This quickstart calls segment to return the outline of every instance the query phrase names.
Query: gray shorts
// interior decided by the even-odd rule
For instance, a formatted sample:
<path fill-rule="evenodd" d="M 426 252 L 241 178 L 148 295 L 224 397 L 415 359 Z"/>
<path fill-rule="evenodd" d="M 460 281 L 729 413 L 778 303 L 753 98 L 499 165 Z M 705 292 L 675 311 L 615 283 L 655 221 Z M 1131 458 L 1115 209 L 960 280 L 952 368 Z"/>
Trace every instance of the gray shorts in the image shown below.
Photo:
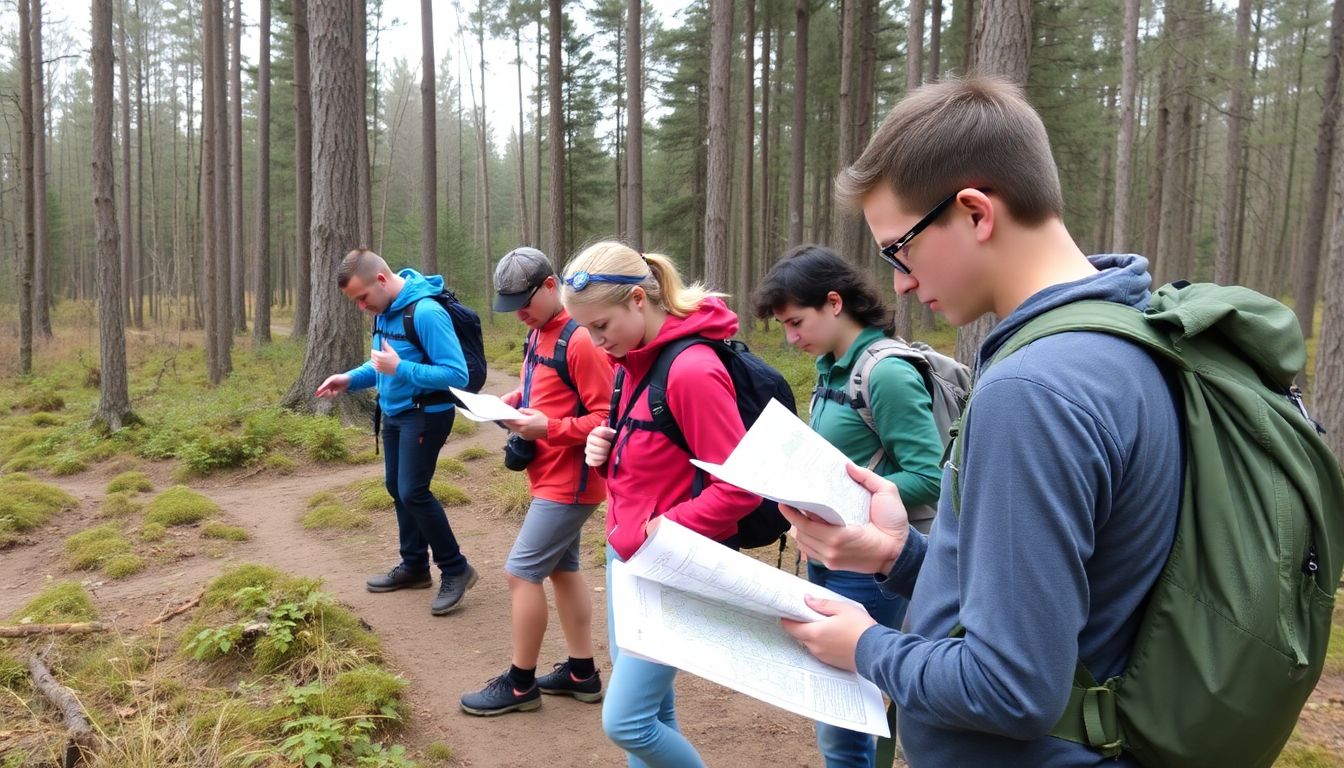
<path fill-rule="evenodd" d="M 582 527 L 598 506 L 591 504 L 567 504 L 534 497 L 504 567 L 507 572 L 521 579 L 534 583 L 539 583 L 556 571 L 578 572 L 580 565 L 580 543 Z"/>

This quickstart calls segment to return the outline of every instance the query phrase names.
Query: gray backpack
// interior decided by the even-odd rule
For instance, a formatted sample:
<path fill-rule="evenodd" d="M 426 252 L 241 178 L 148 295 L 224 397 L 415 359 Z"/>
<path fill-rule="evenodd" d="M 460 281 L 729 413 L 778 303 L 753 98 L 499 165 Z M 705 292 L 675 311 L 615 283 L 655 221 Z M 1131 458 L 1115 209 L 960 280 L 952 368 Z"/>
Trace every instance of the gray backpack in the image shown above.
<path fill-rule="evenodd" d="M 907 361 L 919 371 L 930 394 L 934 420 L 945 448 L 949 441 L 951 428 L 959 420 L 971 388 L 972 376 L 969 368 L 922 342 L 908 342 L 897 337 L 879 339 L 863 350 L 853 368 L 846 390 L 842 392 L 818 385 L 813 394 L 812 406 L 815 410 L 818 399 L 828 399 L 854 408 L 868 427 L 876 433 L 877 429 L 870 404 L 870 377 L 875 365 L 888 358 L 897 357 Z M 911 522 L 931 521 L 936 513 L 936 505 L 925 505 L 908 509 Z M 888 455 L 881 445 L 865 466 L 874 471 Z"/>

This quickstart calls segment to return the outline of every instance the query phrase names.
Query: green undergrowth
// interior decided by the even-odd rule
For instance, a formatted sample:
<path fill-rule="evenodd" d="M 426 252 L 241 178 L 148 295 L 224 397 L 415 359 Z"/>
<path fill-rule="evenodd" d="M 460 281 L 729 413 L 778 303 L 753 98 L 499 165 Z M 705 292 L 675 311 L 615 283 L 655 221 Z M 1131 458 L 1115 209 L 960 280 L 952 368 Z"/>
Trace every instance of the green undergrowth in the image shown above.
<path fill-rule="evenodd" d="M 39 527 L 58 513 L 78 507 L 78 500 L 56 486 L 38 481 L 23 473 L 0 475 L 0 549 L 17 541 L 19 534 Z"/>
<path fill-rule="evenodd" d="M 367 768 L 413 768 L 416 764 L 399 740 L 410 711 L 406 697 L 407 682 L 385 666 L 377 639 L 355 615 L 321 591 L 317 581 L 296 578 L 266 566 L 244 565 L 228 571 L 208 584 L 199 606 L 186 616 L 139 633 L 110 632 L 48 639 L 0 640 L 0 721 L 25 733 L 24 755 L 15 765 L 58 764 L 65 734 L 27 682 L 26 658 L 40 649 L 53 674 L 76 693 L 101 737 L 92 767 L 207 766 L 234 768 L 309 766 L 363 766 Z M 53 584 L 14 616 L 32 621 L 82 621 L 96 618 L 87 594 L 78 584 Z"/>
<path fill-rule="evenodd" d="M 335 490 L 316 493 L 309 500 L 301 519 L 303 526 L 310 529 L 320 528 L 346 530 L 368 527 L 376 515 L 387 515 L 393 511 L 394 506 L 382 476 L 357 481 Z M 474 499 L 464 490 L 443 477 L 436 477 L 430 485 L 431 492 L 445 508 L 470 504 Z M 467 474 L 465 466 L 450 458 L 441 460 L 439 467 L 443 474 L 462 476 Z M 446 461 L 449 469 L 444 470 Z"/>

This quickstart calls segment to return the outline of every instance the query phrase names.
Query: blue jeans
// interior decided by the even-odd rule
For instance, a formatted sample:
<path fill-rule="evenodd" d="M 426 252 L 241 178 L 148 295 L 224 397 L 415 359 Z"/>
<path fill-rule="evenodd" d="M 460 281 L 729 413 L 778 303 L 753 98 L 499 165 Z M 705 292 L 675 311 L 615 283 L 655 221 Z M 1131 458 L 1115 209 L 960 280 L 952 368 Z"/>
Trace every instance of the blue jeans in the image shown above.
<path fill-rule="evenodd" d="M 612 611 L 611 564 L 617 557 L 613 549 L 608 545 L 606 587 L 609 634 L 609 651 L 614 665 L 603 703 L 603 728 L 609 739 L 627 753 L 629 768 L 690 768 L 703 767 L 704 763 L 695 749 L 680 732 L 675 715 L 674 682 L 677 669 L 619 653 L 615 638 L 615 619 Z"/>
<path fill-rule="evenodd" d="M 384 417 L 382 431 L 385 460 L 385 485 L 394 502 L 397 517 L 401 560 L 404 567 L 415 573 L 428 571 L 431 549 L 434 562 L 446 576 L 456 576 L 468 568 L 442 506 L 430 490 L 439 452 L 453 428 L 455 408 L 428 414 L 418 409 L 409 409 L 398 414 Z"/>
<path fill-rule="evenodd" d="M 882 595 L 872 575 L 846 571 L 830 570 L 809 560 L 808 567 L 808 579 L 812 582 L 861 603 L 878 623 L 888 627 L 900 628 L 909 601 L 902 598 L 889 598 Z M 875 761 L 876 740 L 871 735 L 818 722 L 816 726 L 817 743 L 827 768 L 873 768 Z"/>

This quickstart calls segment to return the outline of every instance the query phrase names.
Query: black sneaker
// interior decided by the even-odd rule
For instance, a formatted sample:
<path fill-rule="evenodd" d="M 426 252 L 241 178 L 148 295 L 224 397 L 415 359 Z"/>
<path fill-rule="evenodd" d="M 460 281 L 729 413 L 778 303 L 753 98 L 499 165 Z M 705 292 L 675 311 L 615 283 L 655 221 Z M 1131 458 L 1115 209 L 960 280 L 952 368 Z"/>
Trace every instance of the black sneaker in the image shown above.
<path fill-rule="evenodd" d="M 402 589 L 417 589 L 428 588 L 432 586 L 432 579 L 428 569 L 418 573 L 410 571 L 403 564 L 398 564 L 386 574 L 370 577 L 366 582 L 368 591 L 377 593 L 394 591 Z"/>
<path fill-rule="evenodd" d="M 539 709 L 542 703 L 539 688 L 534 684 L 528 691 L 519 691 L 514 687 L 509 675 L 505 673 L 489 681 L 481 691 L 464 694 L 460 701 L 461 709 L 466 713 L 479 716 L 493 716 L 515 711 L 531 711 Z"/>
<path fill-rule="evenodd" d="M 478 574 L 469 564 L 464 572 L 455 576 L 442 576 L 439 592 L 431 604 L 431 614 L 437 616 L 446 615 L 459 609 L 466 591 L 477 583 Z"/>
<path fill-rule="evenodd" d="M 541 693 L 556 695 L 570 695 L 582 702 L 598 702 L 604 697 L 599 671 L 595 671 L 590 678 L 579 680 L 572 674 L 570 663 L 566 661 L 554 665 L 554 671 L 538 678 L 536 684 Z"/>

